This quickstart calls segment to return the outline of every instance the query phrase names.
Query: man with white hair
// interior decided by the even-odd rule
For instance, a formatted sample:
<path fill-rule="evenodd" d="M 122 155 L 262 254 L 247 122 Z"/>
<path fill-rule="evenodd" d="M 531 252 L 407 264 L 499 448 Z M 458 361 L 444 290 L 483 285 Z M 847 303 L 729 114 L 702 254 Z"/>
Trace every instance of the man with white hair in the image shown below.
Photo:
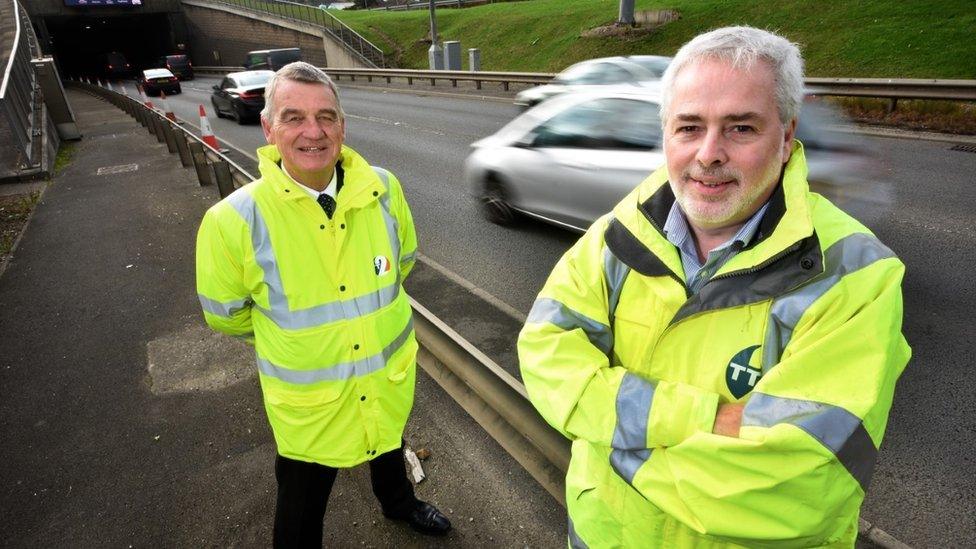
<path fill-rule="evenodd" d="M 214 329 L 254 344 L 265 407 L 277 446 L 275 469 L 278 489 L 274 528 L 274 547 L 321 547 L 326 506 L 338 469 L 369 462 L 373 490 L 386 517 L 404 521 L 423 534 L 443 534 L 451 528 L 448 519 L 433 506 L 417 499 L 405 471 L 402 434 L 413 403 L 417 349 L 410 304 L 401 284 L 414 264 L 417 243 L 412 218 L 398 180 L 388 171 L 371 166 L 344 143 L 344 116 L 335 84 L 322 70 L 298 61 L 281 68 L 268 82 L 260 121 L 269 145 L 258 149 L 260 178 L 231 194 L 208 211 L 201 224 L 197 244 L 197 288 L 206 321 Z"/>
<path fill-rule="evenodd" d="M 662 117 L 666 165 L 652 174 L 609 213 L 597 221 L 557 264 L 534 305 L 518 342 L 521 370 L 531 400 L 546 420 L 573 441 L 566 485 L 570 544 L 574 547 L 853 546 L 860 510 L 886 424 L 896 382 L 911 354 L 901 332 L 903 264 L 869 230 L 808 188 L 803 146 L 793 139 L 803 91 L 803 66 L 798 47 L 778 35 L 748 27 L 730 27 L 699 35 L 680 49 L 663 77 Z"/>

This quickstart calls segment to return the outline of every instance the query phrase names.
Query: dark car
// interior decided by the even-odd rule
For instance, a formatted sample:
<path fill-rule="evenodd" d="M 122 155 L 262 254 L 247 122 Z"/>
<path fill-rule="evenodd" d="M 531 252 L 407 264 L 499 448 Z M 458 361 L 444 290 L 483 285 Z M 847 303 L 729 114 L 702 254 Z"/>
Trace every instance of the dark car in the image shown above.
<path fill-rule="evenodd" d="M 188 56 L 184 54 L 173 54 L 161 57 L 157 63 L 160 68 L 165 68 L 169 70 L 181 80 L 192 80 L 194 76 L 193 68 Z"/>
<path fill-rule="evenodd" d="M 248 52 L 243 65 L 245 69 L 252 70 L 268 70 L 275 71 L 292 62 L 301 60 L 301 53 L 299 48 L 286 48 L 284 49 L 279 49 L 257 50 Z"/>
<path fill-rule="evenodd" d="M 140 82 L 140 84 L 147 95 L 152 96 L 159 96 L 161 91 L 171 95 L 181 93 L 181 86 L 177 77 L 167 69 L 148 69 L 143 72 L 143 77 Z"/>
<path fill-rule="evenodd" d="M 101 55 L 99 58 L 100 65 L 99 70 L 100 74 L 109 79 L 131 77 L 133 74 L 133 68 L 126 58 L 122 53 L 113 51 Z"/>
<path fill-rule="evenodd" d="M 213 92 L 211 98 L 213 107 L 218 117 L 230 117 L 236 119 L 240 125 L 250 120 L 256 120 L 265 104 L 264 97 L 265 86 L 275 72 L 268 70 L 251 71 L 230 73 L 225 76 L 219 85 L 213 86 Z"/>

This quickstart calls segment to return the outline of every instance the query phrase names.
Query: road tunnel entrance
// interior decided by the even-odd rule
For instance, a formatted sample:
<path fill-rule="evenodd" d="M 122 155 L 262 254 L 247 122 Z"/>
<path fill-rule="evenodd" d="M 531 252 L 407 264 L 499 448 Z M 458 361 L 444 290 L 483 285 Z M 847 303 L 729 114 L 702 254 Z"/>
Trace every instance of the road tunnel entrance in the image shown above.
<path fill-rule="evenodd" d="M 178 44 L 174 42 L 170 15 L 163 13 L 108 15 L 93 14 L 64 16 L 49 16 L 44 18 L 49 40 L 47 49 L 53 53 L 64 76 L 113 77 L 133 76 L 143 69 L 154 67 L 159 56 L 180 52 Z M 128 66 L 118 65 L 127 62 Z"/>

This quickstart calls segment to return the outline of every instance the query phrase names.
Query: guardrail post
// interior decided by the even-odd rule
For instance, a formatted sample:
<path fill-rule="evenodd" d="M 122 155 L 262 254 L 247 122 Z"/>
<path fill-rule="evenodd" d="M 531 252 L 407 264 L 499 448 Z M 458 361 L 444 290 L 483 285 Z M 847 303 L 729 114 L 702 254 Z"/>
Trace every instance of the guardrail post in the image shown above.
<path fill-rule="evenodd" d="M 213 170 L 217 185 L 219 194 L 221 198 L 225 198 L 235 190 L 232 176 L 229 164 L 225 161 L 221 160 L 213 163 Z"/>
<path fill-rule="evenodd" d="M 177 131 L 174 131 L 174 136 L 181 163 L 184 168 L 187 168 L 193 165 L 193 160 L 190 152 L 185 133 L 181 130 Z"/>
<path fill-rule="evenodd" d="M 147 108 L 146 116 L 147 126 L 149 133 L 155 136 L 156 134 L 156 126 L 155 121 L 156 117 L 155 113 L 151 110 Z"/>
<path fill-rule="evenodd" d="M 897 106 L 897 103 L 898 99 L 896 98 L 890 98 L 890 100 L 888 106 L 886 110 L 886 114 L 890 114 L 894 112 Z"/>
<path fill-rule="evenodd" d="M 163 133 L 169 154 L 177 153 L 177 148 L 175 134 L 172 123 L 168 120 L 161 121 L 163 129 Z"/>
<path fill-rule="evenodd" d="M 165 143 L 166 139 L 164 133 L 163 119 L 160 116 L 153 114 L 153 122 L 155 126 L 155 134 L 159 143 Z"/>
<path fill-rule="evenodd" d="M 188 145 L 197 175 L 199 184 L 203 186 L 212 184 L 212 176 L 204 148 L 203 144 L 196 141 L 192 141 Z"/>

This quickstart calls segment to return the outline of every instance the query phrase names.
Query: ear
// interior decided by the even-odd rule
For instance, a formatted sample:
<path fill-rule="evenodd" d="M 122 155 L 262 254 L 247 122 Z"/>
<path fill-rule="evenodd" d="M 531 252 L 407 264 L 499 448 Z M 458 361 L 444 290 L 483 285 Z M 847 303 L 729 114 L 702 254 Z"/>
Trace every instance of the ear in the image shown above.
<path fill-rule="evenodd" d="M 787 163 L 792 155 L 793 143 L 796 132 L 797 123 L 797 119 L 793 118 L 786 126 L 784 134 L 784 140 L 782 144 L 782 148 L 781 159 L 783 164 Z"/>
<path fill-rule="evenodd" d="M 260 118 L 262 128 L 267 144 L 275 144 L 274 136 L 270 122 L 262 115 Z"/>

